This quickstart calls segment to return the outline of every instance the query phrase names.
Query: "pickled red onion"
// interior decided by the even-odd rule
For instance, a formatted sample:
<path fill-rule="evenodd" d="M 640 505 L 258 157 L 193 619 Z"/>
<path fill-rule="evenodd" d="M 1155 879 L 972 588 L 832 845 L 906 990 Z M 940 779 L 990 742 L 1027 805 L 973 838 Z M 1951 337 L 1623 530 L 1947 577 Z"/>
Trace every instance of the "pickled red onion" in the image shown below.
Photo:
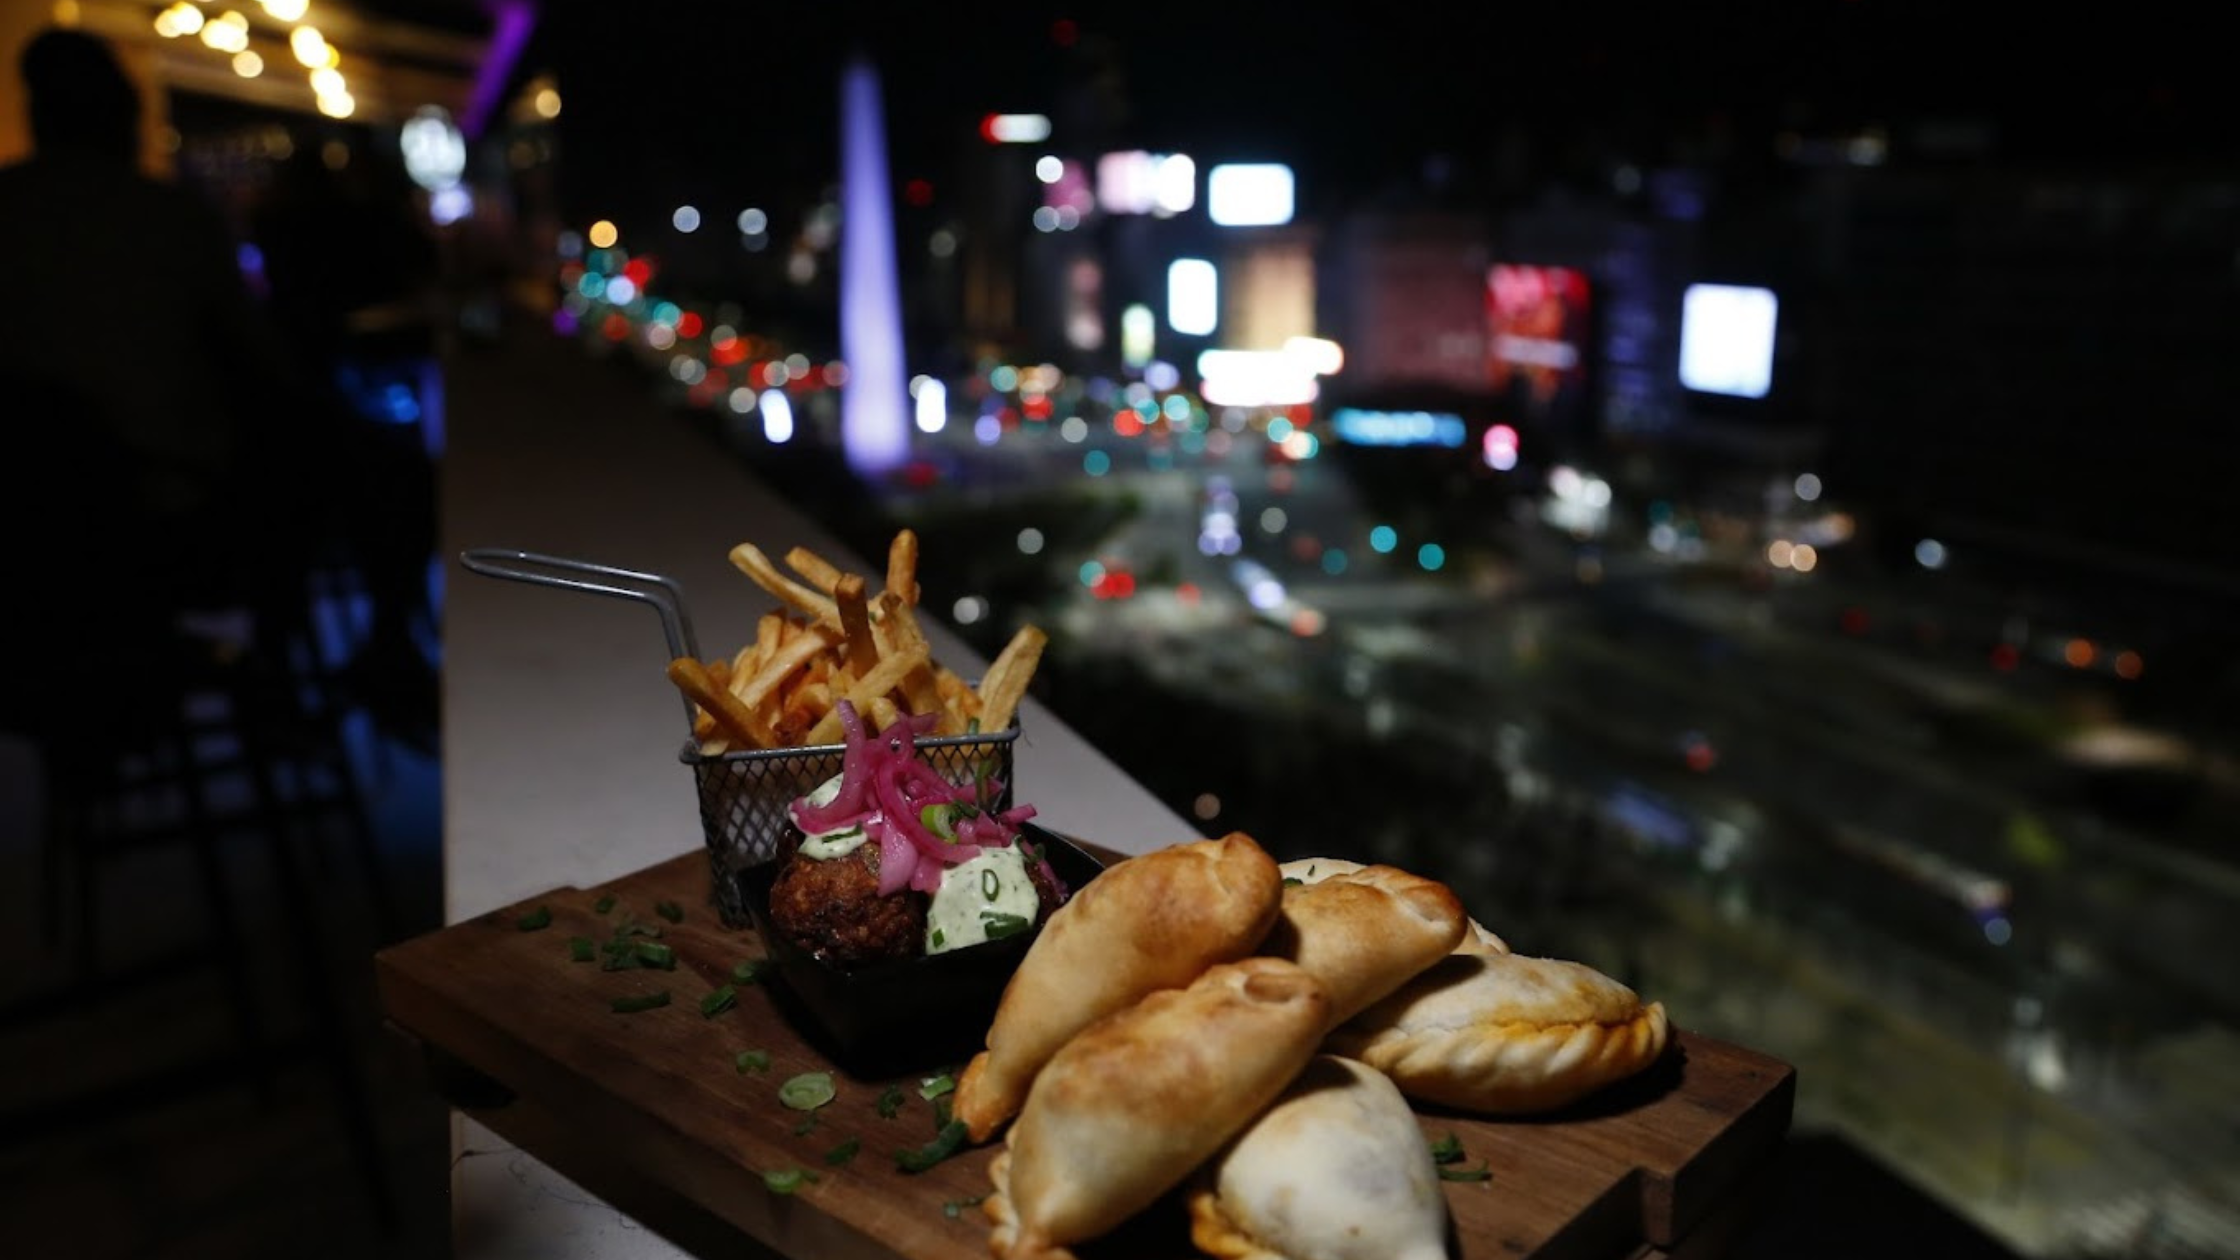
<path fill-rule="evenodd" d="M 927 804 L 976 805 L 973 789 L 948 782 L 916 756 L 915 738 L 933 728 L 934 714 L 908 716 L 877 732 L 868 731 L 851 702 L 836 703 L 846 742 L 840 782 L 833 800 L 819 807 L 799 798 L 790 804 L 791 817 L 804 833 L 821 833 L 859 825 L 880 847 L 879 893 L 886 896 L 905 887 L 927 892 L 936 891 L 945 868 L 978 857 L 985 848 L 1010 846 L 1020 823 L 1034 814 L 1032 806 L 1018 806 L 998 814 L 967 813 L 954 823 L 955 840 L 944 840 L 924 823 L 921 812 Z M 987 786 L 1000 793 L 1001 781 L 990 779 Z"/>
<path fill-rule="evenodd" d="M 877 827 L 880 858 L 878 893 L 882 896 L 890 895 L 913 883 L 915 876 L 922 867 L 930 867 L 938 872 L 938 865 L 921 862 L 916 848 L 907 838 L 897 833 L 893 828 L 881 825 Z M 867 836 L 871 831 L 871 825 L 866 825 Z"/>
<path fill-rule="evenodd" d="M 792 801 L 790 811 L 796 824 L 806 833 L 818 833 L 841 828 L 863 815 L 869 807 L 866 797 L 874 753 L 859 716 L 851 703 L 842 700 L 835 706 L 844 732 L 845 747 L 840 787 L 833 800 L 822 806 L 810 805 L 804 797 Z"/>

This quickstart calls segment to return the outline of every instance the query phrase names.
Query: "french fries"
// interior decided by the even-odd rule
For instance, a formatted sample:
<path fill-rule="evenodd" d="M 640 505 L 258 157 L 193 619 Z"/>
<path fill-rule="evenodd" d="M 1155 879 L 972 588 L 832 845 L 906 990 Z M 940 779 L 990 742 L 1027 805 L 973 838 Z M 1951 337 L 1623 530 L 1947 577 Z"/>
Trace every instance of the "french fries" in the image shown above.
<path fill-rule="evenodd" d="M 798 545 L 784 553 L 784 570 L 753 543 L 740 543 L 728 553 L 733 565 L 780 605 L 758 618 L 754 639 L 728 658 L 671 661 L 669 679 L 695 704 L 694 734 L 702 753 L 837 743 L 842 735 L 837 703 L 846 698 L 875 725 L 884 726 L 906 715 L 934 714 L 933 735 L 955 736 L 977 729 L 992 732 L 1010 727 L 1048 641 L 1046 634 L 1031 626 L 1022 628 L 991 663 L 978 689 L 935 660 L 917 615 L 919 542 L 913 530 L 898 531 L 888 550 L 882 588 L 873 596 L 867 580 Z"/>
<path fill-rule="evenodd" d="M 1017 633 L 991 665 L 980 689 L 981 711 L 980 718 L 984 729 L 1003 729 L 1009 726 L 1047 643 L 1047 636 L 1035 627 L 1025 626 Z"/>
<path fill-rule="evenodd" d="M 669 679 L 702 707 L 702 711 L 712 718 L 716 728 L 732 739 L 754 743 L 777 738 L 776 732 L 751 709 L 716 682 L 706 666 L 691 657 L 679 657 L 672 661 L 668 669 Z"/>
<path fill-rule="evenodd" d="M 847 574 L 837 580 L 832 589 L 845 640 L 847 662 L 851 670 L 860 676 L 869 674 L 877 665 L 879 657 L 878 645 L 874 636 L 865 595 L 865 583 L 859 575 Z"/>

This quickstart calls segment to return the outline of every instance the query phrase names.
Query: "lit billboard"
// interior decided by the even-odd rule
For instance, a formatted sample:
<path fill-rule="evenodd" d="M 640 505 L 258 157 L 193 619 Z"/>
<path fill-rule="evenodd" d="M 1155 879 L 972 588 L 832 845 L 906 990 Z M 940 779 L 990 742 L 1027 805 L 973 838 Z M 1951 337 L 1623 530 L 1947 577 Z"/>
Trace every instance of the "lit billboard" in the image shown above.
<path fill-rule="evenodd" d="M 1772 291 L 1762 287 L 1699 283 L 1690 285 L 1684 291 L 1679 356 L 1679 378 L 1682 386 L 1697 392 L 1760 400 L 1770 392 L 1779 301 Z"/>
<path fill-rule="evenodd" d="M 1488 270 L 1486 294 L 1490 383 L 1499 393 L 1520 389 L 1535 409 L 1544 412 L 1582 379 L 1590 309 L 1590 290 L 1586 277 L 1575 269 L 1557 266 L 1498 264 Z"/>

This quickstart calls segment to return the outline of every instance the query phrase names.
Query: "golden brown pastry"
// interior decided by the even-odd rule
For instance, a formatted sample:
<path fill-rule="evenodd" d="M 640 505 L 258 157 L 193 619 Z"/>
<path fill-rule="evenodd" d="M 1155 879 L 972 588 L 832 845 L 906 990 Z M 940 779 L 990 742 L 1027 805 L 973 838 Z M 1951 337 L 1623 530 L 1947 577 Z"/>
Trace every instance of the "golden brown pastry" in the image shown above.
<path fill-rule="evenodd" d="M 973 1058 L 958 1081 L 953 1114 L 965 1122 L 973 1141 L 984 1141 L 1019 1109 L 1037 1072 L 1076 1032 L 1154 991 L 1186 987 L 1210 966 L 1243 958 L 1258 946 L 1276 917 L 1283 887 L 1274 861 L 1249 835 L 1236 834 L 1179 845 L 1124 859 L 1099 874 L 1050 917 L 1006 988 L 986 1038 L 986 1050 Z"/>
<path fill-rule="evenodd" d="M 1454 952 L 1460 954 L 1509 954 L 1511 950 L 1505 940 L 1473 918 L 1468 921 L 1468 928 Z"/>
<path fill-rule="evenodd" d="M 1323 1054 L 1313 1060 L 1281 1097 L 1207 1166 L 1189 1200 L 1193 1243 L 1206 1254 L 1226 1260 L 1445 1260 L 1448 1212 L 1430 1147 L 1408 1102 L 1386 1076 L 1356 1061 Z"/>
<path fill-rule="evenodd" d="M 990 1244 L 999 1260 L 1069 1256 L 1068 1246 L 1099 1237 L 1183 1181 L 1272 1102 L 1315 1055 L 1329 1006 L 1316 980 L 1294 964 L 1269 957 L 1213 966 L 1186 989 L 1159 991 L 1093 1025 L 1068 1042 L 1039 1074 L 990 1171 L 995 1191 L 982 1206 L 994 1225 Z"/>
<path fill-rule="evenodd" d="M 1556 1109 L 1643 1069 L 1663 1054 L 1670 1032 L 1662 1003 L 1643 1005 L 1635 991 L 1580 963 L 1507 954 L 1457 955 L 1440 961 L 1335 1031 L 1325 1047 L 1331 1052 L 1354 1057 L 1387 1074 L 1408 1098 L 1486 1114 L 1520 1114 Z"/>
<path fill-rule="evenodd" d="M 1398 988 L 1403 982 L 1453 951 L 1466 933 L 1466 915 L 1453 893 L 1442 884 L 1381 864 L 1363 867 L 1283 888 L 1281 911 L 1259 952 L 1296 962 L 1320 981 L 1330 998 L 1332 1027 Z"/>
<path fill-rule="evenodd" d="M 1338 876 L 1356 873 L 1366 868 L 1362 863 L 1343 859 L 1325 858 L 1307 858 L 1284 862 L 1279 865 L 1280 874 L 1288 884 L 1295 880 L 1303 884 L 1314 884 Z M 1466 932 L 1453 952 L 1506 954 L 1511 950 L 1504 940 L 1472 917 L 1468 920 Z"/>

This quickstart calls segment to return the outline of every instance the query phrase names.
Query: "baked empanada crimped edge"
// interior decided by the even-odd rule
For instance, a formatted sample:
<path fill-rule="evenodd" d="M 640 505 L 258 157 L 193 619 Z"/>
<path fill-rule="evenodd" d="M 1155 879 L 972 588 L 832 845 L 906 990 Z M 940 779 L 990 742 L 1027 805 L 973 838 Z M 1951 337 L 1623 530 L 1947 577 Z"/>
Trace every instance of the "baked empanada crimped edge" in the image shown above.
<path fill-rule="evenodd" d="M 1352 1056 L 1384 1072 L 1413 1100 L 1484 1114 L 1515 1115 L 1557 1110 L 1638 1073 L 1660 1058 L 1669 1044 L 1669 1022 L 1662 1002 L 1652 1002 L 1626 1021 L 1612 1023 L 1500 1024 L 1417 1032 L 1389 1029 L 1366 1035 L 1344 1026 L 1328 1040 L 1332 1052 Z"/>

